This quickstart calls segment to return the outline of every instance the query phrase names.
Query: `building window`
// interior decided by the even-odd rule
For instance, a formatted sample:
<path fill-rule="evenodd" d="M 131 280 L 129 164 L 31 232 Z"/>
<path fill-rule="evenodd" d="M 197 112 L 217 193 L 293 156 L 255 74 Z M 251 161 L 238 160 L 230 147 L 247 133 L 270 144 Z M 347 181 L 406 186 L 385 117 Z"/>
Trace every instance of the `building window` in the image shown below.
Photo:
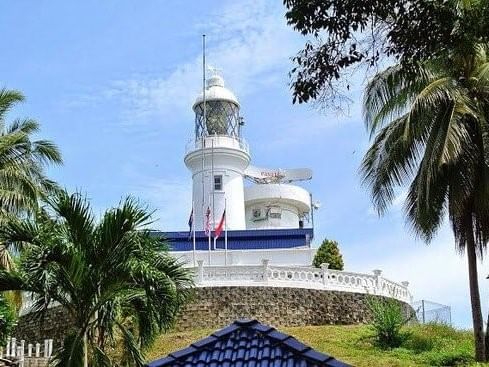
<path fill-rule="evenodd" d="M 215 175 L 214 178 L 214 190 L 217 191 L 222 191 L 223 187 L 222 179 L 222 175 Z"/>

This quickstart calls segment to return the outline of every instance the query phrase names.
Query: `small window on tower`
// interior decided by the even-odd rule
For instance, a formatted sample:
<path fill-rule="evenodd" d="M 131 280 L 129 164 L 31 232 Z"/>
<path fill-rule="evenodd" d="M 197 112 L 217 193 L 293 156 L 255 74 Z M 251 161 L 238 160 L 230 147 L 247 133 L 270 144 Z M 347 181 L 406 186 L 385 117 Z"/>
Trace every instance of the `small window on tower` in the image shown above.
<path fill-rule="evenodd" d="M 217 191 L 222 191 L 223 187 L 222 179 L 222 175 L 215 175 L 214 178 L 214 190 Z"/>

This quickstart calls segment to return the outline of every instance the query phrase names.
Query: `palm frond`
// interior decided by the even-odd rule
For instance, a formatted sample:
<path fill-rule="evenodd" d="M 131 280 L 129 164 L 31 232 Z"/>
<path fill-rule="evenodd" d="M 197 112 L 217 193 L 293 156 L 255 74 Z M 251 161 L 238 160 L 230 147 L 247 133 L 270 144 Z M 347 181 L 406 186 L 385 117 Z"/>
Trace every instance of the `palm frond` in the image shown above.
<path fill-rule="evenodd" d="M 137 367 L 143 367 L 145 363 L 144 358 L 138 345 L 135 336 L 125 326 L 118 322 L 116 324 L 120 331 L 122 335 L 122 339 L 124 348 L 123 363 L 124 362 Z"/>
<path fill-rule="evenodd" d="M 59 191 L 56 196 L 48 199 L 50 207 L 64 222 L 67 228 L 67 232 L 70 236 L 73 244 L 82 248 L 90 245 L 94 229 L 94 217 L 86 198 L 80 194 L 75 193 L 71 195 L 64 191 Z"/>
<path fill-rule="evenodd" d="M 57 349 L 52 361 L 50 362 L 50 366 L 57 367 L 83 367 L 84 355 L 84 350 L 83 348 L 84 344 L 83 337 L 78 333 L 71 333 L 64 339 L 62 347 Z"/>
<path fill-rule="evenodd" d="M 24 100 L 24 96 L 18 91 L 12 90 L 8 90 L 3 87 L 0 91 L 0 122 L 3 122 L 5 114 L 16 104 Z"/>

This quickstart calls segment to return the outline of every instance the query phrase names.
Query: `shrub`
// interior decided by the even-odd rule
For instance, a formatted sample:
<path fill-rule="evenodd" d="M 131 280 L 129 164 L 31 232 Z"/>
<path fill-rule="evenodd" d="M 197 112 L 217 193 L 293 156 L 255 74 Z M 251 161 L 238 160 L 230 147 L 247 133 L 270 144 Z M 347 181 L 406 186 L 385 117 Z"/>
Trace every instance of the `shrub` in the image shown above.
<path fill-rule="evenodd" d="M 8 337 L 11 336 L 12 331 L 16 324 L 17 319 L 15 309 L 15 307 L 8 302 L 1 294 L 0 296 L 0 345 L 5 345 Z"/>
<path fill-rule="evenodd" d="M 313 261 L 313 266 L 318 267 L 318 268 L 324 263 L 328 263 L 330 269 L 340 270 L 344 270 L 344 264 L 342 256 L 339 250 L 339 246 L 337 242 L 332 240 L 325 239 L 320 246 L 317 251 Z"/>
<path fill-rule="evenodd" d="M 407 334 L 401 331 L 402 327 L 409 321 L 404 315 L 401 305 L 397 300 L 374 297 L 368 297 L 368 306 L 372 316 L 372 321 L 370 325 L 374 332 L 374 337 L 377 345 L 384 349 L 399 347 L 407 338 Z"/>

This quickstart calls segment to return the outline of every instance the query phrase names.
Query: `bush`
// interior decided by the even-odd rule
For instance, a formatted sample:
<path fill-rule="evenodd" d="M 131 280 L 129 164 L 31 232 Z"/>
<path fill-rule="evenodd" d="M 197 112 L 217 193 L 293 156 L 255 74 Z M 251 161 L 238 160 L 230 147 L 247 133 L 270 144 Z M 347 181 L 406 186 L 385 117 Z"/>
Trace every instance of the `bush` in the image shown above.
<path fill-rule="evenodd" d="M 340 270 L 344 270 L 344 264 L 342 256 L 339 250 L 339 246 L 337 242 L 331 240 L 325 239 L 320 246 L 317 251 L 313 261 L 313 266 L 318 267 L 318 268 L 324 263 L 328 263 L 330 269 Z"/>
<path fill-rule="evenodd" d="M 368 298 L 368 299 L 368 306 L 372 316 L 372 321 L 370 325 L 374 332 L 374 337 L 377 345 L 383 349 L 394 348 L 398 347 L 407 339 L 408 335 L 400 330 L 409 320 L 404 316 L 402 308 L 398 301 L 391 299 L 372 297 Z"/>
<path fill-rule="evenodd" d="M 451 326 L 446 324 L 438 323 L 431 323 L 409 327 L 409 338 L 401 346 L 413 351 L 418 356 L 419 360 L 430 366 L 464 366 L 473 361 L 473 343 L 470 333 L 458 331 Z"/>
<path fill-rule="evenodd" d="M 0 296 L 0 345 L 5 345 L 8 337 L 11 336 L 12 331 L 16 324 L 17 319 L 16 314 L 15 307 L 8 302 L 1 294 Z"/>

